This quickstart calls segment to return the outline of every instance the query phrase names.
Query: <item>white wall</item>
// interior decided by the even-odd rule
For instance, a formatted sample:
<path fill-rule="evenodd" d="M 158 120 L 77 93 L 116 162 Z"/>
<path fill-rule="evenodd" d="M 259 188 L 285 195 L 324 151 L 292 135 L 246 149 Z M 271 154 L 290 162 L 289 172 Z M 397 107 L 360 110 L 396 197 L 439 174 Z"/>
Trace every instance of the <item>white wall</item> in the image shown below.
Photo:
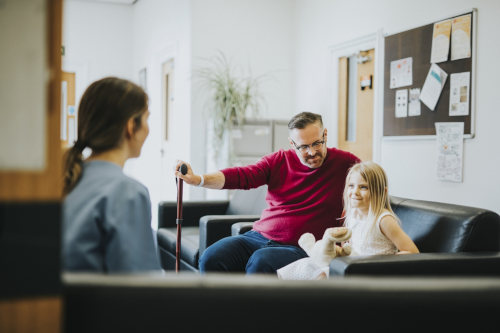
<path fill-rule="evenodd" d="M 190 124 L 191 115 L 190 104 L 190 84 L 191 76 L 190 47 L 190 1 L 160 0 L 142 0 L 133 5 L 133 38 L 131 42 L 134 48 L 133 71 L 136 78 L 142 68 L 147 68 L 147 90 L 150 100 L 150 133 L 139 159 L 134 160 L 133 169 L 131 173 L 142 181 L 149 189 L 153 208 L 153 226 L 156 226 L 157 210 L 158 203 L 163 200 L 176 201 L 177 189 L 173 173 L 175 164 L 177 159 L 189 160 L 190 154 L 191 131 Z M 163 140 L 161 65 L 173 57 L 175 66 L 173 111 L 169 116 L 168 141 Z M 183 200 L 189 200 L 189 191 L 184 190 Z M 161 150 L 165 151 L 162 158 Z"/>
<path fill-rule="evenodd" d="M 500 163 L 500 147 L 498 143 L 498 124 L 500 124 L 500 114 L 497 99 L 497 90 L 496 78 L 500 76 L 500 68 L 497 57 L 500 52 L 500 44 L 496 42 L 500 24 L 498 20 L 500 13 L 500 2 L 484 0 L 399 1 L 383 0 L 377 1 L 297 0 L 297 34 L 296 55 L 297 61 L 296 90 L 301 92 L 296 99 L 298 109 L 307 109 L 329 115 L 330 122 L 328 126 L 336 127 L 336 101 L 332 102 L 330 90 L 331 84 L 328 71 L 330 58 L 329 47 L 376 32 L 380 29 L 389 34 L 398 32 L 433 22 L 443 18 L 464 12 L 472 8 L 478 8 L 477 45 L 476 118 L 476 136 L 472 139 L 466 139 L 464 143 L 464 156 L 463 183 L 444 182 L 436 180 L 436 140 L 406 140 L 398 141 L 384 139 L 380 141 L 380 163 L 386 170 L 389 177 L 391 194 L 404 197 L 453 203 L 481 207 L 500 212 L 500 182 L 496 176 Z"/>
<path fill-rule="evenodd" d="M 64 4 L 63 27 L 63 42 L 66 52 L 63 61 L 63 70 L 77 72 L 77 98 L 79 99 L 86 87 L 95 80 L 110 75 L 121 77 L 139 83 L 139 71 L 143 68 L 147 68 L 147 89 L 151 114 L 149 119 L 150 133 L 143 147 L 140 158 L 127 161 L 124 168 L 124 172 L 140 181 L 148 187 L 152 203 L 153 227 L 157 226 L 157 208 L 160 200 L 176 200 L 176 188 L 173 168 L 176 158 L 189 159 L 189 144 L 190 138 L 189 123 L 190 116 L 189 89 L 190 73 L 189 1 L 143 0 L 134 5 L 128 5 L 71 0 L 66 0 Z M 161 64 L 172 57 L 176 58 L 176 86 L 175 105 L 177 112 L 171 115 L 169 133 L 171 139 L 163 144 L 161 137 Z M 162 147 L 165 151 L 163 159 L 160 152 Z"/>
<path fill-rule="evenodd" d="M 177 195 L 173 168 L 177 159 L 182 159 L 191 163 L 196 172 L 206 172 L 206 129 L 203 117 L 205 103 L 197 86 L 192 83 L 192 73 L 200 64 L 200 59 L 213 56 L 217 50 L 223 51 L 234 64 L 245 69 L 250 68 L 254 75 L 267 74 L 268 78 L 260 87 L 267 104 L 260 117 L 287 119 L 296 112 L 294 105 L 294 45 L 295 41 L 294 12 L 294 0 L 240 0 L 236 1 L 206 0 L 181 1 L 173 0 L 142 0 L 131 6 L 73 0 L 66 0 L 64 12 L 64 43 L 66 47 L 65 69 L 77 71 L 77 96 L 93 81 L 107 75 L 116 75 L 138 82 L 138 73 L 143 68 L 147 69 L 147 91 L 150 98 L 150 134 L 144 145 L 140 158 L 128 161 L 125 167 L 125 172 L 145 184 L 150 192 L 153 209 L 153 226 L 156 226 L 157 205 L 160 200 L 175 200 Z M 173 56 L 175 61 L 174 98 L 174 112 L 170 115 L 169 141 L 162 143 L 161 94 L 161 64 Z M 205 189 L 187 186 L 184 191 L 184 200 L 205 198 Z M 164 158 L 159 152 L 164 148 Z"/>
<path fill-rule="evenodd" d="M 80 96 L 88 84 L 98 79 L 111 75 L 129 79 L 133 79 L 132 62 L 133 46 L 131 42 L 133 28 L 131 24 L 133 11 L 131 6 L 71 0 L 66 0 L 63 5 L 63 44 L 65 48 L 65 53 L 62 64 L 63 70 L 77 72 L 77 95 Z"/>
<path fill-rule="evenodd" d="M 213 56 L 220 49 L 235 67 L 240 66 L 244 73 L 248 73 L 247 69 L 251 69 L 252 76 L 264 75 L 268 78 L 261 84 L 261 92 L 267 103 L 261 114 L 261 118 L 289 119 L 296 111 L 293 98 L 295 91 L 295 56 L 294 52 L 295 36 L 294 16 L 295 12 L 295 2 L 291 0 L 240 0 L 236 1 L 214 0 L 192 0 L 192 62 L 194 71 L 200 66 L 206 65 L 202 59 Z M 192 90 L 192 144 L 191 164 L 196 172 L 210 172 L 215 170 L 206 165 L 206 119 L 204 95 L 197 83 L 193 81 Z M 210 190 L 206 193 L 197 188 L 191 188 L 194 198 L 203 198 L 205 194 L 210 198 L 214 198 L 214 190 Z"/>

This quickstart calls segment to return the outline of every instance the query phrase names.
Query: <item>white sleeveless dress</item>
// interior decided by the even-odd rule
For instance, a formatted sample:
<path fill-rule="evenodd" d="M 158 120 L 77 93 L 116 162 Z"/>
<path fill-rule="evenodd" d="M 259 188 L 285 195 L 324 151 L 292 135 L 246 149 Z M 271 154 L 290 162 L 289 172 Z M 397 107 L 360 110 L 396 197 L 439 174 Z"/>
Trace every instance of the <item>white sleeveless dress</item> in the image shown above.
<path fill-rule="evenodd" d="M 394 217 L 399 224 L 399 219 L 390 212 L 386 210 L 380 216 L 375 223 L 370 224 L 365 220 L 361 220 L 354 217 L 351 217 L 346 220 L 346 227 L 350 228 L 352 232 L 352 236 L 349 242 L 352 250 L 351 256 L 396 254 L 398 250 L 394 243 L 387 238 L 382 232 L 380 228 L 380 223 L 383 217 L 390 215 Z"/>

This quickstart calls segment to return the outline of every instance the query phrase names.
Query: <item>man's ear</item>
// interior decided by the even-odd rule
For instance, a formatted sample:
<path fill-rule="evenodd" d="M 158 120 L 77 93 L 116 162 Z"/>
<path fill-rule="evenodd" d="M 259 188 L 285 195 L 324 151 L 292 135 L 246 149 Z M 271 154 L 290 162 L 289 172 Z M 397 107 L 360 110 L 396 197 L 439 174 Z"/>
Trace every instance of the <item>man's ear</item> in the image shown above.
<path fill-rule="evenodd" d="M 295 148 L 295 146 L 292 141 L 291 137 L 288 137 L 290 147 L 293 149 Z"/>
<path fill-rule="evenodd" d="M 324 138 L 325 142 L 327 139 L 327 130 L 325 127 L 324 132 L 324 136 L 325 140 Z"/>

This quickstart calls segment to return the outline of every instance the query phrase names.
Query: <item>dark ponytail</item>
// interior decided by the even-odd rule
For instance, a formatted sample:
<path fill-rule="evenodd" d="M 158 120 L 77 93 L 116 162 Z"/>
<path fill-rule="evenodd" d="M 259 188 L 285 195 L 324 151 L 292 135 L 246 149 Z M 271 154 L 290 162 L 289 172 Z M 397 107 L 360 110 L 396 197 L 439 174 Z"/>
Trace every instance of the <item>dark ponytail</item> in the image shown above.
<path fill-rule="evenodd" d="M 76 141 L 74 145 L 65 153 L 64 182 L 63 195 L 67 195 L 74 187 L 81 177 L 83 161 L 83 151 L 86 146 L 80 143 L 82 142 Z"/>
<path fill-rule="evenodd" d="M 148 96 L 141 87 L 127 80 L 112 77 L 108 77 L 92 83 L 86 90 L 82 96 L 78 110 L 78 139 L 66 153 L 65 157 L 63 194 L 67 195 L 76 185 L 81 177 L 83 168 L 83 150 L 88 147 L 95 153 L 101 153 L 118 147 L 124 141 L 126 124 L 130 118 L 134 118 L 137 129 L 141 127 L 141 115 L 148 110 Z"/>

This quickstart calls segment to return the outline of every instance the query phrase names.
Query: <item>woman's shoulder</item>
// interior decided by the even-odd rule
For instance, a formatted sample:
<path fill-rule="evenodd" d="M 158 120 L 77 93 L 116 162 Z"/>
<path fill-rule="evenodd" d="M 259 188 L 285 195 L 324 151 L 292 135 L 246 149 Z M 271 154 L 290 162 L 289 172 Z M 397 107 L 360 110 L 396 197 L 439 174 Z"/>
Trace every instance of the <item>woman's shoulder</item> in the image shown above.
<path fill-rule="evenodd" d="M 149 195 L 149 192 L 146 186 L 137 180 L 123 173 L 116 180 L 114 191 L 132 192 L 139 193 L 143 195 Z"/>
<path fill-rule="evenodd" d="M 88 187 L 99 186 L 99 190 L 104 194 L 110 195 L 118 193 L 127 194 L 143 193 L 148 195 L 148 191 L 146 187 L 137 180 L 125 174 L 120 166 L 113 163 L 102 161 L 91 161 L 84 164 L 84 182 Z"/>

